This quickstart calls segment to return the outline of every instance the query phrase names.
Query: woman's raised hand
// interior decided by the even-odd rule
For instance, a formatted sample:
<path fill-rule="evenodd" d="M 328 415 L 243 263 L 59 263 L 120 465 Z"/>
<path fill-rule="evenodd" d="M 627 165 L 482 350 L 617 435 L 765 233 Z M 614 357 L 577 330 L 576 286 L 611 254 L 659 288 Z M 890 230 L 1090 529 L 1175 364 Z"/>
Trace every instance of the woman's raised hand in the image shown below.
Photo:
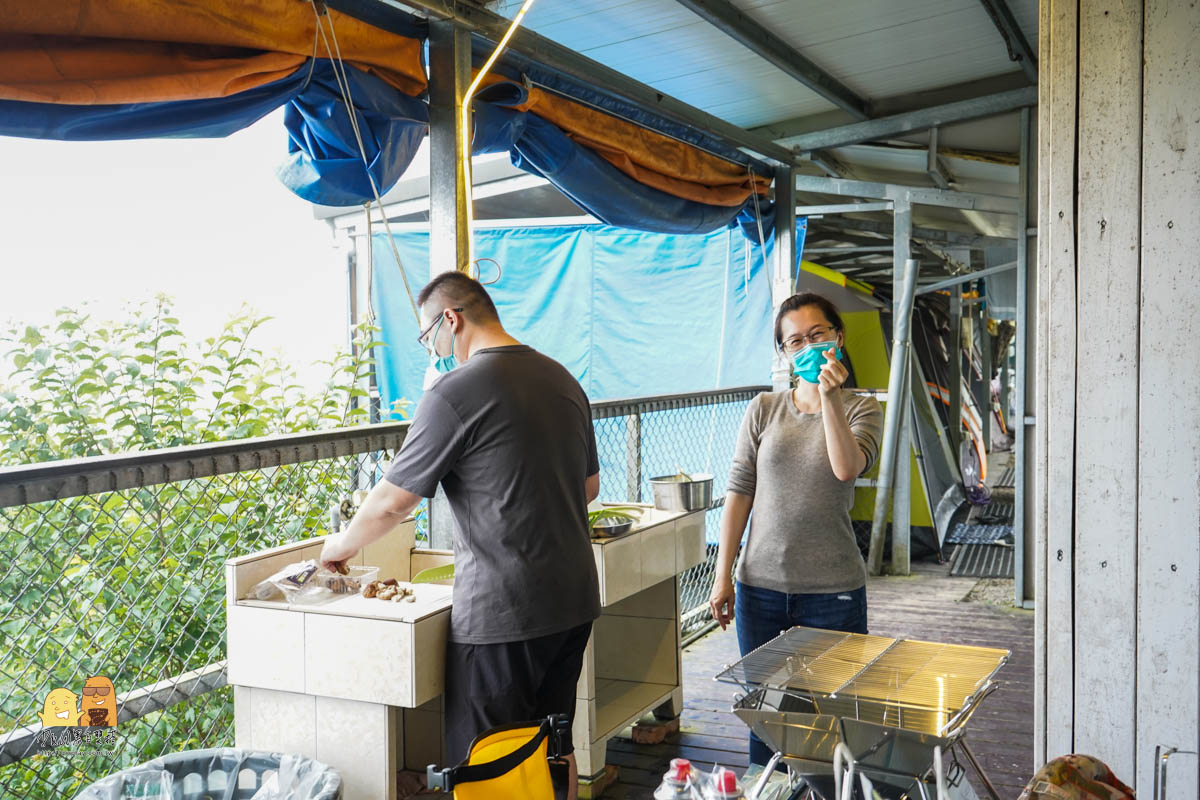
<path fill-rule="evenodd" d="M 821 395 L 826 395 L 841 387 L 847 379 L 849 375 L 848 371 L 842 363 L 836 359 L 835 349 L 832 348 L 824 351 L 823 355 L 827 362 L 822 365 L 818 380 L 818 388 Z"/>

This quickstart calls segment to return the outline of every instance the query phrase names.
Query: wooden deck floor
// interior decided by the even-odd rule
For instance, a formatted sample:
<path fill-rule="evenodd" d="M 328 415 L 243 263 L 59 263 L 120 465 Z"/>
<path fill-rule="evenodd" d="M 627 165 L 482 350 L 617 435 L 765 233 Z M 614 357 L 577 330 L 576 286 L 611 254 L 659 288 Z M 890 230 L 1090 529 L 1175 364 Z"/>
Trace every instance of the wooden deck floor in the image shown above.
<path fill-rule="evenodd" d="M 1033 613 L 979 602 L 962 602 L 977 581 L 971 578 L 950 578 L 947 565 L 916 563 L 911 577 L 872 579 L 868 586 L 870 631 L 875 634 L 1011 649 L 1013 656 L 997 677 L 1001 687 L 983 703 L 968 725 L 968 741 L 1002 796 L 1016 798 L 1034 771 L 1032 737 L 1033 711 Z M 607 761 L 620 767 L 620 781 L 602 795 L 607 800 L 648 800 L 672 757 L 686 757 L 709 769 L 714 762 L 742 771 L 747 766 L 746 729 L 730 712 L 734 687 L 712 681 L 712 676 L 739 657 L 734 631 L 713 631 L 685 650 L 683 663 L 685 707 L 678 736 L 661 745 L 639 746 L 624 738 L 610 741 Z M 967 768 L 979 796 L 987 798 L 975 774 Z"/>

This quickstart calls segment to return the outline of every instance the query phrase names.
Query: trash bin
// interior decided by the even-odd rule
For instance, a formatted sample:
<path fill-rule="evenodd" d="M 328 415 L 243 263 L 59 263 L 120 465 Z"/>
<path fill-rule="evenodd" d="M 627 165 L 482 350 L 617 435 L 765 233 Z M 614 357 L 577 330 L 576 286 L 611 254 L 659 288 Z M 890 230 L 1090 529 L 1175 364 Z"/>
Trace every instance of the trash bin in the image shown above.
<path fill-rule="evenodd" d="M 75 800 L 342 800 L 342 782 L 337 772 L 327 765 L 304 756 L 226 748 L 212 748 L 170 754 L 122 771 L 96 781 L 76 795 Z"/>

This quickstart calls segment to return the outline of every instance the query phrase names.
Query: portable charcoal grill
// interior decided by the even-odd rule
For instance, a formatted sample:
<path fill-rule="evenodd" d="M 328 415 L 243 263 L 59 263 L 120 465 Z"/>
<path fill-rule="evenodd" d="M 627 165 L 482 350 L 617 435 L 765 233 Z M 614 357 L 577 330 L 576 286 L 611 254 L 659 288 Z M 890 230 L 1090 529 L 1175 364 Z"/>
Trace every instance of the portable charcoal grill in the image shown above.
<path fill-rule="evenodd" d="M 964 742 L 965 724 L 981 702 L 997 686 L 990 680 L 1011 655 L 1007 650 L 927 642 L 797 627 L 786 631 L 717 675 L 716 680 L 739 685 L 747 693 L 737 701 L 733 712 L 796 774 L 802 775 L 815 792 L 830 800 L 835 797 L 834 753 L 839 743 L 848 749 L 855 771 L 868 777 L 882 797 L 933 797 L 939 778 L 935 773 L 935 749 L 951 764 L 942 778 L 942 794 L 962 800 L 976 797 L 957 759 L 960 749 L 991 789 L 991 785 Z"/>

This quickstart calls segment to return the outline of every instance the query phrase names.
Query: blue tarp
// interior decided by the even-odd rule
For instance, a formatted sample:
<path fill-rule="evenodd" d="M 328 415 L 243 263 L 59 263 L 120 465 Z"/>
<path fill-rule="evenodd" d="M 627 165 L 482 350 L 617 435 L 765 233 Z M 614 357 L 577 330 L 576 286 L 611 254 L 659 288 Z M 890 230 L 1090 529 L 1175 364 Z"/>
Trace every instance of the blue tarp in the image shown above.
<path fill-rule="evenodd" d="M 327 60 L 321 62 L 324 68 L 316 73 L 307 89 L 291 99 L 285 107 L 284 123 L 288 133 L 288 157 L 276 172 L 284 185 L 299 196 L 314 203 L 336 206 L 358 205 L 375 199 L 351 123 Z M 403 174 L 428 131 L 428 105 L 423 101 L 403 94 L 379 78 L 353 68 L 346 68 L 350 96 L 354 103 L 364 151 L 380 196 L 387 192 Z"/>
<path fill-rule="evenodd" d="M 280 106 L 286 104 L 285 121 L 289 138 L 289 154 L 278 175 L 288 188 L 311 202 L 333 205 L 355 205 L 373 197 L 359 150 L 328 59 L 315 59 L 289 77 L 229 97 L 171 102 L 89 106 L 0 101 L 0 135 L 69 140 L 105 140 L 171 137 L 223 137 L 250 125 Z M 427 105 L 421 100 L 406 96 L 375 76 L 348 66 L 346 73 L 358 114 L 364 148 L 381 193 L 392 186 L 408 166 L 427 129 Z"/>
<path fill-rule="evenodd" d="M 769 280 L 760 247 L 730 228 L 705 235 L 681 236 L 638 232 L 605 226 L 560 226 L 532 228 L 479 230 L 476 234 L 476 255 L 496 259 L 504 268 L 500 280 L 489 288 L 505 326 L 514 336 L 564 364 L 594 401 L 770 383 L 773 317 Z M 655 412 L 641 417 L 643 498 L 650 498 L 649 477 L 677 469 L 714 472 L 716 491 L 723 491 L 743 406 Z M 418 330 L 386 234 L 376 234 L 372 242 L 374 303 L 387 347 L 377 357 L 377 377 L 384 409 L 399 401 L 418 402 L 429 355 L 416 341 Z M 626 419 L 616 418 L 596 421 L 604 499 L 627 499 L 625 453 Z M 413 288 L 429 281 L 427 232 L 407 232 L 395 234 L 395 242 Z M 771 239 L 767 239 L 767 264 L 772 263 Z M 798 225 L 799 250 L 805 230 Z M 710 541 L 715 541 L 716 527 L 710 525 Z M 485 268 L 484 281 L 495 276 Z"/>
<path fill-rule="evenodd" d="M 509 152 L 513 164 L 527 172 L 543 177 L 593 216 L 610 225 L 645 231 L 668 233 L 706 233 L 753 218 L 754 198 L 741 207 L 716 206 L 682 199 L 645 185 L 633 179 L 591 150 L 576 143 L 555 125 L 532 113 L 511 110 L 527 100 L 527 90 L 518 84 L 502 83 L 480 90 L 475 102 L 473 149 L 474 153 Z M 773 230 L 773 214 L 769 212 L 770 203 L 759 199 L 765 237 L 770 237 Z M 757 228 L 751 233 L 742 226 L 743 234 L 757 241 Z"/>
<path fill-rule="evenodd" d="M 30 138 L 82 141 L 174 137 L 225 137 L 248 126 L 280 106 L 304 87 L 308 76 L 308 68 L 302 68 L 290 76 L 228 97 L 168 102 L 103 105 L 71 105 L 0 100 L 0 135 Z"/>
<path fill-rule="evenodd" d="M 731 229 L 691 237 L 646 233 L 605 226 L 562 226 L 476 231 L 476 256 L 496 259 L 502 266 L 501 280 L 488 287 L 506 327 L 520 339 L 564 364 L 578 379 L 592 401 L 770 383 L 772 316 L 769 279 L 760 248 Z M 378 378 L 385 407 L 397 399 L 418 400 L 428 356 L 416 341 L 418 330 L 385 233 L 373 237 L 374 301 L 387 348 L 379 359 Z M 396 233 L 395 242 L 413 288 L 428 282 L 428 232 Z M 767 239 L 768 262 L 773 248 Z M 486 262 L 482 280 L 489 280 Z"/>

